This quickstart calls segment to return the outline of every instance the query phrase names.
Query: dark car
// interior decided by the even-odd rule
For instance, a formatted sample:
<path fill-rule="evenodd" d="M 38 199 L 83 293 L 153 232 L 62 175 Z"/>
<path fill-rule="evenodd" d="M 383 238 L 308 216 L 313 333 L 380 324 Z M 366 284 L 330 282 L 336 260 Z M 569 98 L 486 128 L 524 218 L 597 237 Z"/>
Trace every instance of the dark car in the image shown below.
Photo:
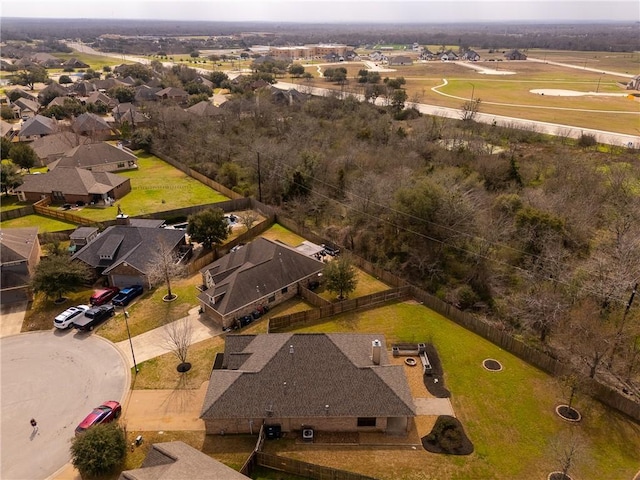
<path fill-rule="evenodd" d="M 323 243 L 322 247 L 324 248 L 323 252 L 331 256 L 337 256 L 340 252 L 341 251 L 337 248 L 328 245 L 324 245 Z"/>
<path fill-rule="evenodd" d="M 107 303 L 114 297 L 119 293 L 119 288 L 115 287 L 106 287 L 102 289 L 95 290 L 93 294 L 90 298 L 90 304 L 94 306 L 99 306 Z"/>
<path fill-rule="evenodd" d="M 132 300 L 143 293 L 143 287 L 140 285 L 132 285 L 134 286 L 127 287 L 121 290 L 112 300 L 113 305 L 120 306 L 125 306 L 129 304 Z"/>
<path fill-rule="evenodd" d="M 73 326 L 77 329 L 83 331 L 91 331 L 99 323 L 107 319 L 115 314 L 115 307 L 112 305 L 102 305 L 100 306 L 94 307 L 86 311 L 83 316 L 76 317 L 73 322 Z"/>
<path fill-rule="evenodd" d="M 93 410 L 75 429 L 75 434 L 79 435 L 85 432 L 89 428 L 98 424 L 109 423 L 119 418 L 121 411 L 121 405 L 116 401 L 107 401 Z"/>

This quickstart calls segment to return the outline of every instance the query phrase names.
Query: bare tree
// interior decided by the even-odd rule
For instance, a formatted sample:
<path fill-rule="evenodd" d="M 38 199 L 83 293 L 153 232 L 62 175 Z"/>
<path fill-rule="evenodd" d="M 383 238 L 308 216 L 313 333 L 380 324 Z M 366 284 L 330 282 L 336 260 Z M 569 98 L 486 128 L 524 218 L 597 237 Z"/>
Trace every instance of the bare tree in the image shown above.
<path fill-rule="evenodd" d="M 179 371 L 184 372 L 188 371 L 190 366 L 187 361 L 188 352 L 192 339 L 193 329 L 189 317 L 185 317 L 166 325 L 165 330 L 167 349 L 176 356 L 180 363 L 178 367 Z"/>
<path fill-rule="evenodd" d="M 148 276 L 152 285 L 163 282 L 167 285 L 167 295 L 163 298 L 166 300 L 174 300 L 177 296 L 171 292 L 171 281 L 176 278 L 180 277 L 186 273 L 186 265 L 180 264 L 178 253 L 173 250 L 164 242 L 160 241 L 157 246 L 157 250 L 154 253 L 150 262 Z"/>
<path fill-rule="evenodd" d="M 258 217 L 253 211 L 249 210 L 237 215 L 239 219 L 241 224 L 245 227 L 248 232 L 253 225 L 258 219 Z"/>
<path fill-rule="evenodd" d="M 569 471 L 580 458 L 580 456 L 583 451 L 582 445 L 574 430 L 571 430 L 567 433 L 565 433 L 556 438 L 553 444 L 556 460 L 560 466 L 561 470 L 558 472 L 553 472 L 550 478 L 554 480 L 570 480 Z"/>
<path fill-rule="evenodd" d="M 470 101 L 464 103 L 461 110 L 462 113 L 460 118 L 464 121 L 473 121 L 479 111 L 480 104 L 482 99 L 477 98 Z"/>

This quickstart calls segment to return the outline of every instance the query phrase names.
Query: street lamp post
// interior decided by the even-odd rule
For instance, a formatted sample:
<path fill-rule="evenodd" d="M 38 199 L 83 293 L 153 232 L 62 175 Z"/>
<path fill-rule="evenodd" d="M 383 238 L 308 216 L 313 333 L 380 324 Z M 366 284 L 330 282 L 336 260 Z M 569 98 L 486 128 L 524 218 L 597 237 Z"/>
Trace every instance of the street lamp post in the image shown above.
<path fill-rule="evenodd" d="M 472 86 L 471 102 L 472 101 L 474 100 L 475 85 L 472 83 L 470 83 L 468 84 Z"/>
<path fill-rule="evenodd" d="M 136 375 L 139 371 L 136 361 L 132 342 L 128 321 L 129 313 L 126 311 L 124 305 L 123 308 L 123 312 L 125 320 L 126 327 L 132 355 Z"/>

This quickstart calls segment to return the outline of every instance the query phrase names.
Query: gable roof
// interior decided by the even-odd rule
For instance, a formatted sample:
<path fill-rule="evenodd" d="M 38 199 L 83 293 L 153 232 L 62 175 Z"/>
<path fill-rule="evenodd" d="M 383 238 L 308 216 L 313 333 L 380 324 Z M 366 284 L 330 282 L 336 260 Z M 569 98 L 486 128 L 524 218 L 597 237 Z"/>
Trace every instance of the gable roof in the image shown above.
<path fill-rule="evenodd" d="M 21 137 L 49 135 L 55 132 L 57 128 L 55 120 L 41 115 L 36 115 L 26 121 L 25 121 L 18 135 Z"/>
<path fill-rule="evenodd" d="M 285 245 L 261 237 L 234 252 L 229 253 L 201 270 L 209 274 L 215 285 L 201 293 L 198 298 L 209 305 L 223 316 L 266 296 L 274 293 L 311 275 L 319 273 L 324 269 L 324 264 Z"/>
<path fill-rule="evenodd" d="M 0 136 L 4 137 L 13 132 L 13 124 L 9 123 L 4 120 L 0 119 Z"/>
<path fill-rule="evenodd" d="M 140 468 L 132 470 L 123 471 L 118 480 L 186 480 L 190 479 L 207 480 L 247 480 L 246 476 L 186 444 L 180 441 L 153 444 L 147 454 Z"/>
<path fill-rule="evenodd" d="M 368 334 L 309 334 L 276 333 L 256 335 L 227 335 L 225 342 L 223 368 L 212 371 L 200 418 L 206 419 L 225 418 L 264 418 L 270 416 L 277 418 L 349 417 L 378 417 L 415 416 L 415 408 L 402 366 L 389 364 L 383 335 Z M 380 365 L 374 365 L 371 357 L 372 343 L 376 339 L 382 343 Z"/>
<path fill-rule="evenodd" d="M 108 106 L 115 105 L 118 101 L 111 98 L 106 94 L 99 91 L 94 91 L 86 98 L 85 102 L 91 104 L 101 103 Z"/>
<path fill-rule="evenodd" d="M 103 273 L 108 274 L 112 269 L 125 262 L 132 267 L 143 273 L 147 272 L 149 265 L 153 258 L 153 254 L 157 251 L 157 245 L 163 242 L 172 250 L 184 241 L 184 231 L 151 227 L 140 227 L 128 225 L 116 225 L 109 227 L 92 241 L 72 256 L 72 260 L 79 259 L 94 268 L 99 267 L 106 267 Z M 105 252 L 111 255 L 111 259 L 100 258 L 100 254 Z"/>
<path fill-rule="evenodd" d="M 37 233 L 39 232 L 37 227 L 31 227 L 27 228 L 8 228 L 0 229 L 0 264 L 25 261 L 30 258 L 33 249 L 38 243 Z"/>
<path fill-rule="evenodd" d="M 59 167 L 46 173 L 38 175 L 25 175 L 23 178 L 24 183 L 15 189 L 16 191 L 33 192 L 48 194 L 55 190 L 60 191 L 67 195 L 76 195 L 105 194 L 122 184 L 129 181 L 129 179 L 109 172 L 93 172 L 80 168 Z"/>
<path fill-rule="evenodd" d="M 223 114 L 218 107 L 214 106 L 211 102 L 207 101 L 202 101 L 186 109 L 187 112 L 194 114 L 201 117 L 210 117 L 215 116 Z"/>
<path fill-rule="evenodd" d="M 47 97 L 52 93 L 56 96 L 67 96 L 69 92 L 65 87 L 54 81 L 49 84 L 42 90 L 38 94 L 37 98 L 41 102 Z"/>
<path fill-rule="evenodd" d="M 35 113 L 39 110 L 40 106 L 36 101 L 25 98 L 20 98 L 13 102 L 14 105 L 19 107 L 22 110 L 29 110 Z"/>
<path fill-rule="evenodd" d="M 100 142 L 96 143 L 88 143 L 76 146 L 69 150 L 55 162 L 50 165 L 51 170 L 58 167 L 77 167 L 84 168 L 116 163 L 120 163 L 137 162 L 137 158 L 132 152 L 105 142 Z"/>
<path fill-rule="evenodd" d="M 53 155 L 59 154 L 60 155 L 81 144 L 88 143 L 91 141 L 88 137 L 69 132 L 59 132 L 50 135 L 45 138 L 38 138 L 31 143 L 31 146 L 39 158 L 43 159 Z"/>
<path fill-rule="evenodd" d="M 187 92 L 179 88 L 173 87 L 168 87 L 156 92 L 156 96 L 161 97 L 174 98 L 178 97 L 180 98 L 189 96 Z"/>
<path fill-rule="evenodd" d="M 81 132 L 102 131 L 111 130 L 111 126 L 101 117 L 92 113 L 84 113 L 75 118 L 75 119 L 72 123 L 73 129 L 77 132 Z"/>

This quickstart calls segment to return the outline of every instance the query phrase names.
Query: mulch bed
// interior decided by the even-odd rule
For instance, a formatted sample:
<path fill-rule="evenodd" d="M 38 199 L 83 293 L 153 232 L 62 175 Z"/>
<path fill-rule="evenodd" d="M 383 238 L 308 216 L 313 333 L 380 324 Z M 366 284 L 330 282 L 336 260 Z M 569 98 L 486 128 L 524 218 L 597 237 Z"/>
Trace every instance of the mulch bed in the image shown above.
<path fill-rule="evenodd" d="M 423 377 L 425 386 L 431 395 L 437 398 L 450 398 L 451 394 L 445 386 L 442 365 L 435 347 L 431 344 L 426 344 L 425 347 L 426 353 L 432 368 L 431 374 L 425 375 Z"/>
<path fill-rule="evenodd" d="M 581 414 L 575 409 L 566 405 L 559 405 L 556 409 L 557 414 L 566 420 L 574 422 L 577 422 L 581 420 Z"/>
<path fill-rule="evenodd" d="M 553 472 L 548 476 L 548 480 L 572 480 L 572 477 L 567 474 L 568 475 L 566 475 L 561 472 Z"/>
<path fill-rule="evenodd" d="M 468 455 L 474 452 L 474 446 L 467 436 L 461 423 L 457 418 L 450 416 L 445 415 L 439 416 L 431 432 L 420 440 L 424 449 L 432 453 L 448 454 L 453 455 Z"/>

